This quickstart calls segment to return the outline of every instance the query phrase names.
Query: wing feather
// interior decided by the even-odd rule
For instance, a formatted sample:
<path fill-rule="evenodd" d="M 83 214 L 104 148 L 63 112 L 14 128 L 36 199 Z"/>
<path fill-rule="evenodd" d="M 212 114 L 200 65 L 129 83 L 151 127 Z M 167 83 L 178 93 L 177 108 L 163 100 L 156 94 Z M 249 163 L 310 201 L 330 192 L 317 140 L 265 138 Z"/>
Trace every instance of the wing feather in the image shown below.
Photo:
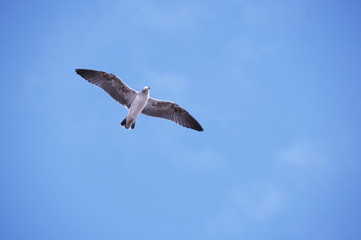
<path fill-rule="evenodd" d="M 137 92 L 128 86 L 119 78 L 113 74 L 100 71 L 85 69 L 76 69 L 76 73 L 81 76 L 89 82 L 101 88 L 106 92 L 114 99 L 126 107 L 129 108 L 137 94 Z"/>
<path fill-rule="evenodd" d="M 187 111 L 175 103 L 168 101 L 163 101 L 151 98 L 149 98 L 148 102 L 144 109 L 143 109 L 142 113 L 149 116 L 161 118 L 165 119 L 170 120 L 184 127 L 193 129 L 199 131 L 203 131 L 203 129 L 196 119 L 190 115 Z"/>

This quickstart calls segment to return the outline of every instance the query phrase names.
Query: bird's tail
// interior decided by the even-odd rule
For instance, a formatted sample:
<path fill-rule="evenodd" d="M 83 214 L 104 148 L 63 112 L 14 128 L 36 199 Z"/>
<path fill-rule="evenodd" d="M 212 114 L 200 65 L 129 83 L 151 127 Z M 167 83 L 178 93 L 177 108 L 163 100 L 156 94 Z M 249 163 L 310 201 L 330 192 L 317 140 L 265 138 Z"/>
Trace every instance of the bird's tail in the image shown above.
<path fill-rule="evenodd" d="M 129 129 L 129 126 L 127 126 L 127 120 L 126 119 L 128 118 L 125 118 L 121 123 L 121 125 L 125 127 L 127 129 Z M 134 129 L 135 125 L 135 120 L 130 127 L 132 129 Z"/>
<path fill-rule="evenodd" d="M 121 122 L 121 126 L 125 126 L 126 124 L 126 118 Z"/>

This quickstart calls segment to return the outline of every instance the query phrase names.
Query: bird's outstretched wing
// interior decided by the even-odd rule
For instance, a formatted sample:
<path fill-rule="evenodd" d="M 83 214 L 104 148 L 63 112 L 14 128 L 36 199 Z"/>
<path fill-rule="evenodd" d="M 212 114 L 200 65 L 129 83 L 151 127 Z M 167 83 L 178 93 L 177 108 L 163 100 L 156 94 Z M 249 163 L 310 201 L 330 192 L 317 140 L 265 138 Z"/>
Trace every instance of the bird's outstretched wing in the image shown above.
<path fill-rule="evenodd" d="M 137 93 L 136 91 L 129 87 L 116 76 L 110 73 L 105 73 L 107 72 L 85 69 L 76 69 L 76 73 L 78 74 L 91 83 L 101 88 L 106 92 L 114 99 L 126 107 L 129 108 L 135 97 L 136 97 Z"/>
<path fill-rule="evenodd" d="M 142 113 L 149 116 L 162 118 L 170 120 L 184 127 L 193 129 L 199 131 L 203 131 L 203 129 L 196 119 L 190 115 L 187 111 L 178 105 L 172 102 L 168 101 L 164 101 L 158 100 L 151 98 L 149 98 L 148 102 L 144 109 L 143 109 Z"/>

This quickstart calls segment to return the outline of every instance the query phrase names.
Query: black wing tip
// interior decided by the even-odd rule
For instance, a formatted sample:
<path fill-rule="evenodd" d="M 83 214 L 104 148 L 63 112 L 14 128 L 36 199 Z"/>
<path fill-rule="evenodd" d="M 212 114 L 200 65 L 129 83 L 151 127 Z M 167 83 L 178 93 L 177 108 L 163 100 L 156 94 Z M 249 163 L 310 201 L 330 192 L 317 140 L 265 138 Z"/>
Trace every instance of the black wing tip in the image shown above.
<path fill-rule="evenodd" d="M 205 130 L 199 125 L 200 126 L 194 126 L 196 127 L 192 126 L 191 128 L 197 131 L 202 132 Z"/>
<path fill-rule="evenodd" d="M 75 72 L 79 74 L 80 73 L 85 71 L 89 69 L 75 69 Z"/>
<path fill-rule="evenodd" d="M 183 108 L 179 107 L 180 108 L 186 113 L 186 118 L 185 122 L 179 124 L 181 125 L 188 128 L 201 132 L 205 131 L 204 130 L 197 120 L 190 114 L 185 110 Z"/>
<path fill-rule="evenodd" d="M 88 80 L 88 78 L 96 76 L 100 71 L 88 69 L 75 69 L 75 72 L 82 77 Z"/>
<path fill-rule="evenodd" d="M 75 72 L 79 75 L 83 77 L 88 74 L 86 73 L 89 73 L 89 70 L 87 69 L 75 69 Z"/>
<path fill-rule="evenodd" d="M 204 130 L 200 124 L 199 124 L 197 120 L 190 115 L 189 114 L 190 119 L 189 119 L 190 121 L 184 125 L 182 124 L 184 126 L 200 132 L 203 132 Z"/>
<path fill-rule="evenodd" d="M 96 70 L 86 69 L 75 69 L 75 72 L 80 75 L 87 73 L 96 72 L 98 72 Z"/>
<path fill-rule="evenodd" d="M 191 115 L 188 112 L 188 123 L 190 128 L 200 132 L 203 132 L 204 130 L 197 120 Z"/>

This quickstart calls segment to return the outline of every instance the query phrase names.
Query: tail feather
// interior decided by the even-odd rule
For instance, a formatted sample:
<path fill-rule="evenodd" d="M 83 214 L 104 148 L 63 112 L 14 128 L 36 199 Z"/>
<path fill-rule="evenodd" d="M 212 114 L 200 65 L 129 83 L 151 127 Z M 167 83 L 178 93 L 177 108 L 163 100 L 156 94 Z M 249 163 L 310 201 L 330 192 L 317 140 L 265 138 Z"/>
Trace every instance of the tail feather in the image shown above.
<path fill-rule="evenodd" d="M 121 122 L 121 126 L 125 126 L 126 124 L 126 118 Z"/>
<path fill-rule="evenodd" d="M 128 120 L 127 122 L 127 117 L 121 122 L 121 126 L 123 126 L 127 129 L 132 128 L 130 129 L 134 129 L 135 125 L 135 121 L 132 123 L 133 120 L 132 119 L 128 119 L 129 121 Z"/>

